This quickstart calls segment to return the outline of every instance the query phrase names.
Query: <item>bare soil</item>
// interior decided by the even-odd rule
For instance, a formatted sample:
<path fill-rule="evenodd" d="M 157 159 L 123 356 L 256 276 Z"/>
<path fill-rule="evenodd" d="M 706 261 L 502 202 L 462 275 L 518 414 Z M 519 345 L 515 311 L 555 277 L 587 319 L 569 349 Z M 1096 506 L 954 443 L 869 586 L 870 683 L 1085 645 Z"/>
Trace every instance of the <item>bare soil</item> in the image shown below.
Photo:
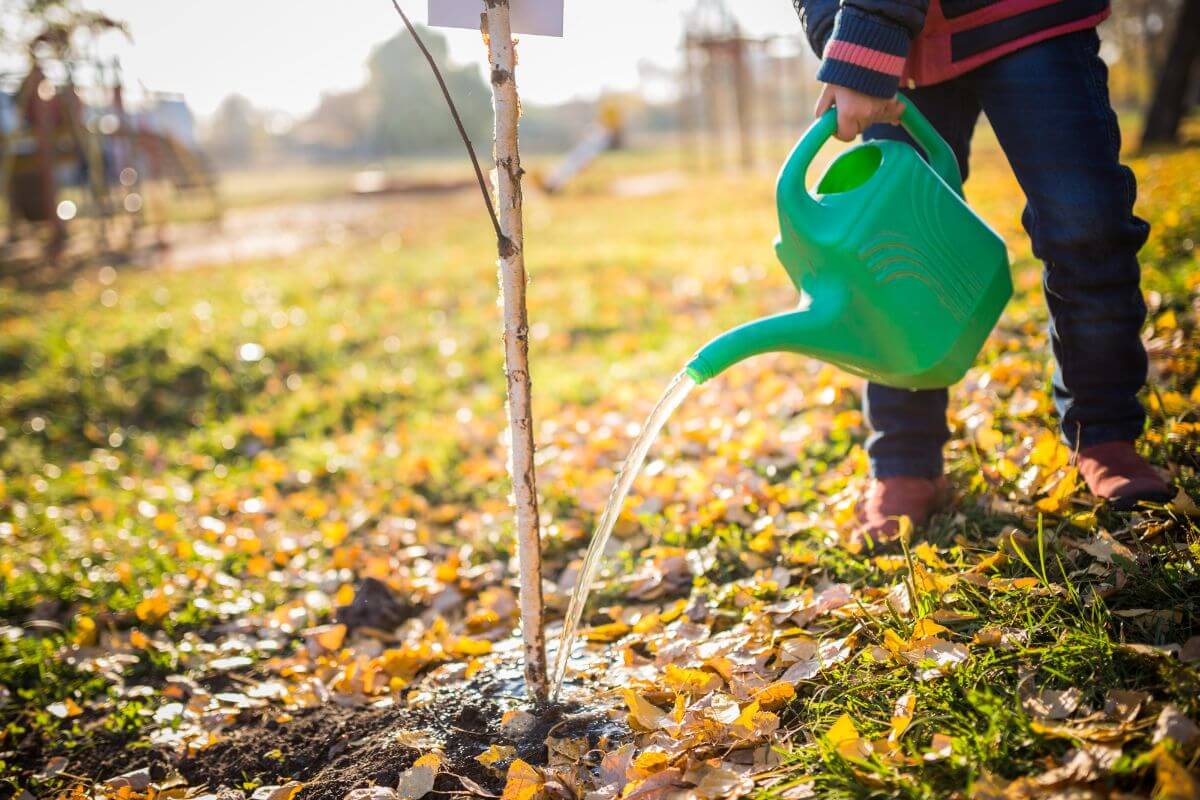
<path fill-rule="evenodd" d="M 436 687 L 423 693 L 415 704 L 383 707 L 345 707 L 332 703 L 295 712 L 289 722 L 276 722 L 277 711 L 246 712 L 218 743 L 178 762 L 164 751 L 133 747 L 119 737 L 97 736 L 86 748 L 70 754 L 72 769 L 104 779 L 148 766 L 157 781 L 174 769 L 193 787 L 204 787 L 224 798 L 234 798 L 252 787 L 302 781 L 301 800 L 340 800 L 352 789 L 378 785 L 395 787 L 402 772 L 429 749 L 439 748 L 446 759 L 434 789 L 439 791 L 501 794 L 505 774 L 484 766 L 474 758 L 494 744 L 515 747 L 517 756 L 533 764 L 547 763 L 547 737 L 588 738 L 594 746 L 604 736 L 610 743 L 629 737 L 629 730 L 607 718 L 576 707 L 557 705 L 535 710 L 533 723 L 515 734 L 499 725 L 507 710 L 526 707 L 516 667 L 490 671 L 467 682 Z M 415 748 L 412 741 L 419 736 L 423 743 Z"/>

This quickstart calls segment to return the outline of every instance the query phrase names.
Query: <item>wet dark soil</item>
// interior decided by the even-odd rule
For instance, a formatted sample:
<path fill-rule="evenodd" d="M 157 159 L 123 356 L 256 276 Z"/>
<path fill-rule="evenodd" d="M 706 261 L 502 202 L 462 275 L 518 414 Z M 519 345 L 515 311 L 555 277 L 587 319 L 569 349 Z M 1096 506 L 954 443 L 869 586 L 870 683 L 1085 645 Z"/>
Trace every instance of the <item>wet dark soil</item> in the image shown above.
<path fill-rule="evenodd" d="M 33 734 L 18 743 L 12 752 L 3 754 L 11 767 L 15 767 L 18 775 L 27 775 L 43 768 L 51 757 L 60 756 L 67 758 L 66 773 L 75 776 L 103 779 L 148 767 L 155 779 L 160 779 L 168 773 L 171 762 L 169 754 L 153 748 L 133 734 L 116 733 L 100 728 L 96 728 L 69 749 L 48 747 Z M 12 796 L 12 786 L 0 781 L 0 799 Z M 0 768 L 0 776 L 13 777 L 4 773 Z M 70 783 L 65 776 L 60 780 Z"/>
<path fill-rule="evenodd" d="M 435 790 L 501 794 L 504 782 L 503 770 L 493 771 L 474 759 L 492 744 L 516 747 L 518 757 L 536 765 L 547 762 L 546 738 L 589 738 L 594 746 L 603 736 L 612 742 L 628 737 L 628 730 L 600 714 L 576 707 L 555 706 L 535 711 L 529 725 L 517 731 L 500 727 L 505 711 L 523 706 L 519 674 L 513 668 L 491 670 L 467 682 L 427 689 L 416 703 L 379 708 L 344 707 L 333 704 L 295 712 L 287 723 L 276 723 L 277 711 L 244 714 L 235 728 L 224 731 L 222 741 L 172 765 L 166 754 L 114 740 L 78 754 L 71 761 L 100 780 L 148 765 L 157 780 L 170 768 L 177 769 L 191 787 L 207 786 L 210 791 L 236 790 L 295 781 L 304 783 L 299 800 L 340 800 L 352 789 L 376 785 L 395 787 L 400 775 L 420 756 L 438 747 L 446 757 Z"/>

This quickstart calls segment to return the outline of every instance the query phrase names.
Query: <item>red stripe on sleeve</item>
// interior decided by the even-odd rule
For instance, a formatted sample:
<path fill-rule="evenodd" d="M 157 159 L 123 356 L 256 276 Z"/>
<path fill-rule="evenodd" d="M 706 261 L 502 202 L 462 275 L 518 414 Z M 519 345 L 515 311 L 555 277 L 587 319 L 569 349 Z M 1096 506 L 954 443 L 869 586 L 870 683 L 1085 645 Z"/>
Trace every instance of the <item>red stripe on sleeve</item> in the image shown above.
<path fill-rule="evenodd" d="M 830 41 L 826 49 L 825 57 L 847 62 L 867 69 L 896 76 L 900 76 L 903 71 L 906 59 L 902 57 L 876 50 L 860 45 L 835 39 Z"/>

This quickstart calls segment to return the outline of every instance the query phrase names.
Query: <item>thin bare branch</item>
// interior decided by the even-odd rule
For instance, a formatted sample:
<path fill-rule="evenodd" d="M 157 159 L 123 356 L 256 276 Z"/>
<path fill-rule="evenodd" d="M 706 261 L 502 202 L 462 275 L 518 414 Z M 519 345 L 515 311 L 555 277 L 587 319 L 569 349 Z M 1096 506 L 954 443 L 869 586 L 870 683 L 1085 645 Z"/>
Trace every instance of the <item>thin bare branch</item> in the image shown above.
<path fill-rule="evenodd" d="M 473 146 L 436 61 L 417 32 L 410 20 L 399 4 L 398 0 L 392 0 L 392 4 L 429 65 L 444 97 L 454 122 L 472 163 L 479 187 L 483 196 L 498 242 L 503 251 L 507 239 L 503 233 L 485 177 Z"/>

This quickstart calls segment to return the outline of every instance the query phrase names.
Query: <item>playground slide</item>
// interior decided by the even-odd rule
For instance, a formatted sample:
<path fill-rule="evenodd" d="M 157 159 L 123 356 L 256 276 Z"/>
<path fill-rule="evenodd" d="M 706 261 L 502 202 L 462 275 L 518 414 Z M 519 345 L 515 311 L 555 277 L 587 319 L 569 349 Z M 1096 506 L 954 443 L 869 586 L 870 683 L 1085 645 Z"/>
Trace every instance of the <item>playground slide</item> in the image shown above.
<path fill-rule="evenodd" d="M 578 175 L 600 156 L 615 146 L 619 132 L 607 127 L 602 127 L 597 129 L 572 150 L 561 163 L 554 168 L 549 174 L 540 180 L 540 187 L 548 193 L 553 194 L 562 190 L 568 182 Z"/>

